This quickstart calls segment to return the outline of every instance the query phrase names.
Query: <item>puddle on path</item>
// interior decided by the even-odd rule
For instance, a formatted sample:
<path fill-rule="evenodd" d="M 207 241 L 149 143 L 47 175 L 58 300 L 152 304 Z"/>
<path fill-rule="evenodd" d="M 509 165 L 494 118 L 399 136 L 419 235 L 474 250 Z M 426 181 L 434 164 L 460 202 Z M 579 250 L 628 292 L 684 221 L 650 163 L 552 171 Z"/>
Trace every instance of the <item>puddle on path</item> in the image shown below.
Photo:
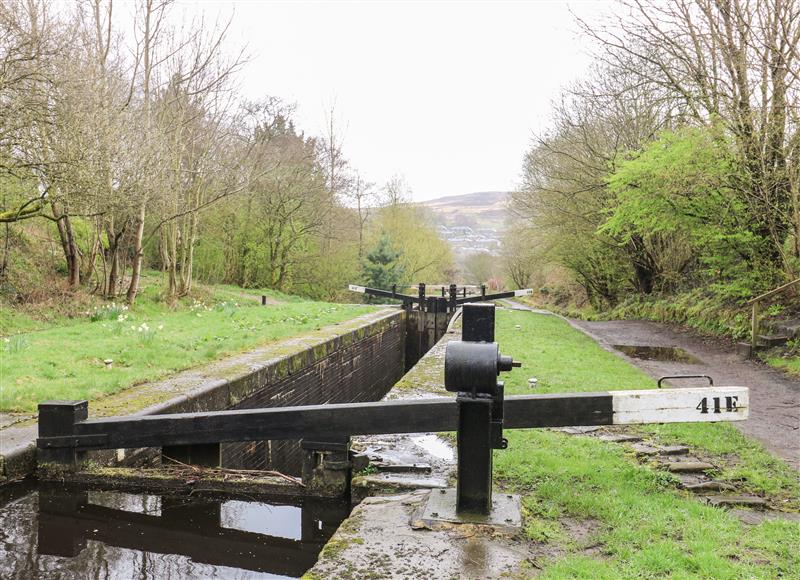
<path fill-rule="evenodd" d="M 350 504 L 325 500 L 301 500 L 294 504 L 176 495 L 133 494 L 107 491 L 74 492 L 58 488 L 40 487 L 16 492 L 6 503 L 0 502 L 0 578 L 32 578 L 36 577 L 125 579 L 130 578 L 299 578 L 314 564 L 321 549 L 350 511 Z"/>
<path fill-rule="evenodd" d="M 669 362 L 677 362 L 689 364 L 702 364 L 701 360 L 695 357 L 679 347 L 665 346 L 629 345 L 613 345 L 614 348 L 633 358 Z"/>
<path fill-rule="evenodd" d="M 412 442 L 436 458 L 451 462 L 454 458 L 453 447 L 439 436 L 432 434 L 427 435 L 411 437 Z"/>

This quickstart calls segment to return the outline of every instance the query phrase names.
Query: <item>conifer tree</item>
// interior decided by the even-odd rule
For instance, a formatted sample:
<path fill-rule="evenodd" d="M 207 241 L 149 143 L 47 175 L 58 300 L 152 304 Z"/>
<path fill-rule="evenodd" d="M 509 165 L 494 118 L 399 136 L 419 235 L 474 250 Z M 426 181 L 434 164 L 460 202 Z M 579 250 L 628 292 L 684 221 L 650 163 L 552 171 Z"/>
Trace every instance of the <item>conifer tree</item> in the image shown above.
<path fill-rule="evenodd" d="M 400 284 L 404 276 L 404 269 L 400 261 L 402 253 L 394 249 L 388 235 L 384 232 L 380 237 L 377 244 L 367 255 L 363 266 L 365 282 L 368 286 L 383 289 L 389 289 L 395 284 Z"/>

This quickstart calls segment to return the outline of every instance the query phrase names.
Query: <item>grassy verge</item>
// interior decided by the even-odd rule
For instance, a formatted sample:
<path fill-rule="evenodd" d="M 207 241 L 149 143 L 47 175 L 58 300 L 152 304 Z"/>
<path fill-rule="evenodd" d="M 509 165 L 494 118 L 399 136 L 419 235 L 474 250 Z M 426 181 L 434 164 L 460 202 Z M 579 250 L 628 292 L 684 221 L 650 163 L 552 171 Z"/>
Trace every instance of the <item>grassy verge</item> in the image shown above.
<path fill-rule="evenodd" d="M 800 377 L 800 344 L 794 350 L 797 354 L 790 356 L 780 356 L 774 355 L 766 357 L 765 361 L 771 366 L 781 369 L 790 374 L 795 376 Z"/>
<path fill-rule="evenodd" d="M 51 299 L 33 304 L 10 304 L 0 300 L 0 337 L 70 325 L 85 322 L 88 313 L 107 305 L 108 301 L 83 289 L 68 292 L 63 290 L 54 289 Z M 213 303 L 231 300 L 242 302 L 252 301 L 259 302 L 262 295 L 267 295 L 270 303 L 283 302 L 305 302 L 304 298 L 285 294 L 271 289 L 244 289 L 229 285 L 208 285 L 197 283 L 193 286 L 192 296 L 183 298 L 173 303 L 166 302 L 163 295 L 164 282 L 162 273 L 155 271 L 147 271 L 142 274 L 140 293 L 135 304 L 137 313 L 150 316 L 189 308 L 195 299 L 207 303 Z"/>
<path fill-rule="evenodd" d="M 81 317 L 58 321 L 49 328 L 7 336 L 0 344 L 0 411 L 33 411 L 39 401 L 49 399 L 90 399 L 115 392 L 136 384 L 166 376 L 174 372 L 274 341 L 297 335 L 357 316 L 370 310 L 367 306 L 354 306 L 290 299 L 271 293 L 273 299 L 281 299 L 281 303 L 262 307 L 259 300 L 236 295 L 242 292 L 231 287 L 207 288 L 198 293 L 203 299 L 194 298 L 170 307 L 158 300 L 157 287 L 146 288 L 134 310 L 123 310 L 121 306 L 108 304 L 97 306 Z M 106 368 L 105 359 L 113 359 L 112 368 Z"/>
<path fill-rule="evenodd" d="M 776 520 L 748 527 L 724 510 L 707 506 L 678 488 L 674 476 L 640 464 L 621 446 L 586 437 L 574 437 L 550 430 L 508 431 L 509 449 L 495 454 L 495 475 L 506 488 L 521 492 L 528 517 L 526 533 L 530 539 L 560 545 L 561 555 L 532 564 L 548 578 L 649 578 L 654 577 L 755 578 L 789 577 L 800 568 L 797 546 L 800 524 Z M 507 394 L 530 393 L 527 378 L 534 376 L 539 380 L 535 392 L 588 391 L 654 387 L 653 379 L 602 348 L 558 318 L 524 312 L 498 311 L 497 338 L 503 352 L 523 361 L 525 366 L 505 375 Z M 640 427 L 649 436 L 665 441 L 687 443 L 695 452 L 731 466 L 718 475 L 722 478 L 742 480 L 748 489 L 774 497 L 787 507 L 797 509 L 800 486 L 795 472 L 727 424 L 681 424 Z M 576 542 L 563 523 L 570 520 L 582 522 L 593 533 Z"/>
<path fill-rule="evenodd" d="M 633 296 L 610 310 L 599 312 L 589 306 L 580 309 L 551 303 L 544 303 L 536 298 L 522 300 L 532 306 L 544 308 L 569 317 L 587 320 L 642 319 L 690 327 L 702 334 L 722 337 L 732 340 L 748 340 L 750 331 L 750 315 L 746 308 L 741 306 L 723 305 L 700 289 L 673 296 Z M 767 364 L 793 375 L 800 376 L 800 348 L 796 347 L 777 355 L 773 352 L 759 353 L 760 358 Z M 778 308 L 774 315 L 780 315 L 786 309 Z"/>

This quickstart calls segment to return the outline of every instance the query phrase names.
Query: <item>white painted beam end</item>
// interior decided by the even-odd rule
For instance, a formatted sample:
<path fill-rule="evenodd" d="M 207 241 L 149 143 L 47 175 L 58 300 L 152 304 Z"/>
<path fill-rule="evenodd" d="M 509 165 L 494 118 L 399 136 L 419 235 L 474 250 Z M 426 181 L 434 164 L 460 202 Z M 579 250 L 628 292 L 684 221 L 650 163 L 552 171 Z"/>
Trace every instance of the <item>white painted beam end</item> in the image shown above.
<path fill-rule="evenodd" d="M 613 424 L 674 423 L 733 421 L 747 420 L 749 412 L 749 392 L 747 387 L 727 387 L 686 388 L 621 391 L 611 391 L 613 407 Z"/>

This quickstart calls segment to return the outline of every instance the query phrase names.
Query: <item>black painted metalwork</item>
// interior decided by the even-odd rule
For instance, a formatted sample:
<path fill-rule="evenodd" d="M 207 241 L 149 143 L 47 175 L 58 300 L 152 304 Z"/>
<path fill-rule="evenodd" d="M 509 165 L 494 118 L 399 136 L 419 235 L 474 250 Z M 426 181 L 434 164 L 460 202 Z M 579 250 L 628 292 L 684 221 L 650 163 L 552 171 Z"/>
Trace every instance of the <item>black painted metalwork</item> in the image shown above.
<path fill-rule="evenodd" d="M 493 304 L 488 304 L 465 303 L 462 308 L 462 340 L 470 342 L 494 342 L 495 316 L 495 308 Z"/>
<path fill-rule="evenodd" d="M 468 393 L 459 393 L 457 397 L 458 415 L 457 450 L 458 454 L 457 479 L 457 499 L 456 512 L 487 514 L 490 512 L 492 503 L 492 415 L 493 400 L 491 396 L 482 394 L 474 396 Z"/>
<path fill-rule="evenodd" d="M 498 380 L 496 391 L 493 398 L 491 422 L 492 426 L 492 449 L 506 449 L 508 446 L 508 441 L 503 437 L 504 415 L 504 383 Z"/>
<path fill-rule="evenodd" d="M 662 382 L 666 380 L 678 379 L 682 380 L 687 379 L 696 379 L 700 378 L 708 380 L 710 388 L 714 386 L 713 378 L 708 375 L 701 374 L 699 375 L 678 375 L 664 376 L 658 379 L 657 386 L 658 388 L 662 388 Z"/>
<path fill-rule="evenodd" d="M 501 371 L 511 371 L 513 366 L 520 366 L 511 357 L 500 355 L 498 344 L 494 342 L 495 304 L 465 304 L 462 313 L 462 341 L 448 343 L 445 359 L 445 386 L 448 391 L 456 391 L 459 417 L 458 424 L 458 475 L 456 512 L 486 514 L 492 510 L 492 449 L 507 449 L 507 441 L 503 436 L 504 410 L 504 385 L 496 379 Z"/>
<path fill-rule="evenodd" d="M 457 285 L 451 284 L 449 287 L 449 304 L 452 313 L 458 305 L 462 305 L 469 302 L 482 302 L 514 297 L 518 295 L 518 291 L 512 291 L 489 294 L 486 293 L 486 285 L 481 285 L 479 294 L 468 296 L 466 287 L 461 288 L 461 298 L 457 297 L 459 293 Z M 425 283 L 419 283 L 417 287 L 418 291 L 417 296 L 397 292 L 397 286 L 393 285 L 391 290 L 357 286 L 358 291 L 372 296 L 396 299 L 402 301 L 405 306 L 409 306 L 414 304 L 418 304 L 421 310 L 425 310 L 426 298 L 426 287 Z M 447 298 L 444 285 L 441 289 L 441 297 Z"/>
<path fill-rule="evenodd" d="M 455 392 L 469 392 L 473 397 L 479 394 L 495 395 L 497 391 L 497 376 L 501 370 L 510 370 L 511 361 L 509 357 L 501 357 L 497 343 L 454 341 L 447 345 L 444 370 L 446 391 Z"/>

